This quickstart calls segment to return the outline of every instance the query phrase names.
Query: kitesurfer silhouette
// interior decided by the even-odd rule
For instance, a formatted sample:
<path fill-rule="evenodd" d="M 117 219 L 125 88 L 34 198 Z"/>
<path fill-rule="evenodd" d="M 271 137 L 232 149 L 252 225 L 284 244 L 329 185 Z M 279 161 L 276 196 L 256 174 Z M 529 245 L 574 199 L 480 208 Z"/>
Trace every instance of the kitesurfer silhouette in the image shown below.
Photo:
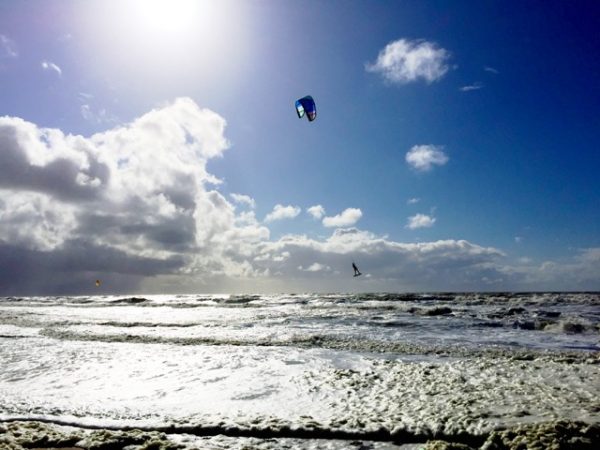
<path fill-rule="evenodd" d="M 354 271 L 354 275 L 355 277 L 361 275 L 361 273 L 358 269 L 355 263 L 353 262 L 352 261 L 352 266 Z"/>

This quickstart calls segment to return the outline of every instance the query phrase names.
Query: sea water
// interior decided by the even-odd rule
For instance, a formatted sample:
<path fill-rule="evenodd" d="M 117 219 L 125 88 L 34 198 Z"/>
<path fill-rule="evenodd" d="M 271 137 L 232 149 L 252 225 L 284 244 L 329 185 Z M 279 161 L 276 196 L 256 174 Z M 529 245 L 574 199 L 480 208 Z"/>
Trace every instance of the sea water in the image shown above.
<path fill-rule="evenodd" d="M 132 428 L 165 433 L 168 441 L 187 448 L 234 448 L 249 439 L 262 448 L 325 448 L 358 448 L 359 443 L 367 448 L 389 448 L 436 438 L 479 445 L 492 431 L 556 420 L 600 424 L 600 293 L 449 293 L 445 294 L 360 294 L 103 296 L 0 298 L 0 421 L 22 427 L 35 420 L 57 427 L 88 429 L 102 429 L 125 433 Z M 12 430 L 5 427 L 5 441 L 9 443 Z"/>

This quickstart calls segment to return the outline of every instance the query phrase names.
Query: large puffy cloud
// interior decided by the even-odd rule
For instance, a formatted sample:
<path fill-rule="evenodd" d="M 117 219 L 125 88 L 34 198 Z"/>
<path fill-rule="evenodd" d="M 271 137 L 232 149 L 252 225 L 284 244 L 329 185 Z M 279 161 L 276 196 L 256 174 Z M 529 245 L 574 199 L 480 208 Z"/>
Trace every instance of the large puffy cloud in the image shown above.
<path fill-rule="evenodd" d="M 88 137 L 69 135 L 55 129 L 45 129 L 18 118 L 0 117 L 0 273 L 14 273 L 14 261 L 37 261 L 30 270 L 22 269 L 18 278 L 0 280 L 2 292 L 29 293 L 48 288 L 40 279 L 52 280 L 66 292 L 86 292 L 91 278 L 108 278 L 103 285 L 112 290 L 135 287 L 145 275 L 199 273 L 207 266 L 223 274 L 247 272 L 247 246 L 268 238 L 270 232 L 250 216 L 238 220 L 233 205 L 212 187 L 220 181 L 205 170 L 208 159 L 221 156 L 229 145 L 224 136 L 225 120 L 214 112 L 199 108 L 192 100 L 183 98 L 145 114 L 131 123 Z M 99 259 L 113 263 L 91 264 Z M 87 264 L 72 264 L 76 260 Z"/>
<path fill-rule="evenodd" d="M 448 71 L 447 61 L 450 55 L 448 51 L 439 47 L 434 43 L 422 40 L 415 40 L 399 39 L 388 44 L 379 54 L 375 63 L 366 65 L 366 71 L 379 73 L 389 82 L 403 84 L 422 79 L 430 83 L 439 79 Z"/>

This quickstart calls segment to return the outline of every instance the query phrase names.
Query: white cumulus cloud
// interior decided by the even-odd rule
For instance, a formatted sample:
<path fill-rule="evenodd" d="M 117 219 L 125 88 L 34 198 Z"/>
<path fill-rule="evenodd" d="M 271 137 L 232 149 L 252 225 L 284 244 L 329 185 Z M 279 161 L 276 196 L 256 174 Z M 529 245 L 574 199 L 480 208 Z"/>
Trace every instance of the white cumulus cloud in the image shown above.
<path fill-rule="evenodd" d="M 235 203 L 243 205 L 247 205 L 249 208 L 254 209 L 255 207 L 255 200 L 251 197 L 247 195 L 234 193 L 230 194 Z"/>
<path fill-rule="evenodd" d="M 416 215 L 409 217 L 406 227 L 410 229 L 427 228 L 433 226 L 436 220 L 434 217 L 428 215 L 422 214 L 416 214 Z"/>
<path fill-rule="evenodd" d="M 432 145 L 414 145 L 407 153 L 405 157 L 407 163 L 417 170 L 420 171 L 430 171 L 434 165 L 443 165 L 447 163 L 449 159 L 447 155 L 441 150 L 444 147 Z"/>
<path fill-rule="evenodd" d="M 339 214 L 334 216 L 324 217 L 322 222 L 325 227 L 346 227 L 354 225 L 362 216 L 362 211 L 357 208 L 346 208 L 343 212 Z"/>
<path fill-rule="evenodd" d="M 325 208 L 321 205 L 316 205 L 308 208 L 307 211 L 312 217 L 318 220 L 319 220 L 324 217 L 325 213 Z"/>
<path fill-rule="evenodd" d="M 403 84 L 422 79 L 430 83 L 440 79 L 449 69 L 447 62 L 450 55 L 448 51 L 439 47 L 434 43 L 423 40 L 417 40 L 399 39 L 388 44 L 379 54 L 375 63 L 366 65 L 367 71 L 381 74 L 387 82 Z"/>
<path fill-rule="evenodd" d="M 88 137 L 66 134 L 56 129 L 41 128 L 20 118 L 0 116 L 0 282 L 1 287 L 19 292 L 85 292 L 89 287 L 89 277 L 103 278 L 113 291 L 134 288 L 142 279 L 160 274 L 178 274 L 200 279 L 222 276 L 253 276 L 257 273 L 248 262 L 257 243 L 269 239 L 269 230 L 257 222 L 252 214 L 236 214 L 234 205 L 212 187 L 220 181 L 206 171 L 206 163 L 211 158 L 219 156 L 229 147 L 224 135 L 225 120 L 214 112 L 199 108 L 191 99 L 181 98 L 145 114 L 134 121 Z M 19 282 L 10 281 L 15 272 L 22 273 Z"/>
<path fill-rule="evenodd" d="M 301 211 L 300 207 L 290 205 L 286 206 L 280 204 L 276 204 L 274 208 L 265 218 L 265 222 L 270 222 L 278 220 L 286 219 L 290 219 L 294 218 L 299 215 Z"/>

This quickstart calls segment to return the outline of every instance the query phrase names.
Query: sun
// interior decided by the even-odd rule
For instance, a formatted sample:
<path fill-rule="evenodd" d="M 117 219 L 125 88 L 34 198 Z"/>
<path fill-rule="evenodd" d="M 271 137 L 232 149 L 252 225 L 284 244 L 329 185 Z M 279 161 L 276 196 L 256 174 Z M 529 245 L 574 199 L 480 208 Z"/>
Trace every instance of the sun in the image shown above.
<path fill-rule="evenodd" d="M 194 0 L 135 0 L 133 9 L 134 19 L 139 26 L 150 32 L 179 34 L 190 30 L 194 25 L 194 23 L 202 19 L 202 10 L 208 3 L 204 1 Z"/>
<path fill-rule="evenodd" d="M 251 14 L 241 6 L 246 4 L 225 0 L 120 0 L 112 2 L 101 0 L 82 3 L 81 11 L 85 13 L 85 20 L 81 20 L 79 33 L 87 43 L 80 46 L 87 58 L 89 53 L 94 53 L 85 68 L 96 77 L 98 73 L 108 74 L 122 84 L 131 83 L 140 91 L 156 94 L 161 89 L 181 95 L 184 89 L 196 89 L 200 80 L 210 80 L 211 86 L 235 79 L 240 73 L 239 67 L 248 63 L 253 40 L 250 26 Z"/>

